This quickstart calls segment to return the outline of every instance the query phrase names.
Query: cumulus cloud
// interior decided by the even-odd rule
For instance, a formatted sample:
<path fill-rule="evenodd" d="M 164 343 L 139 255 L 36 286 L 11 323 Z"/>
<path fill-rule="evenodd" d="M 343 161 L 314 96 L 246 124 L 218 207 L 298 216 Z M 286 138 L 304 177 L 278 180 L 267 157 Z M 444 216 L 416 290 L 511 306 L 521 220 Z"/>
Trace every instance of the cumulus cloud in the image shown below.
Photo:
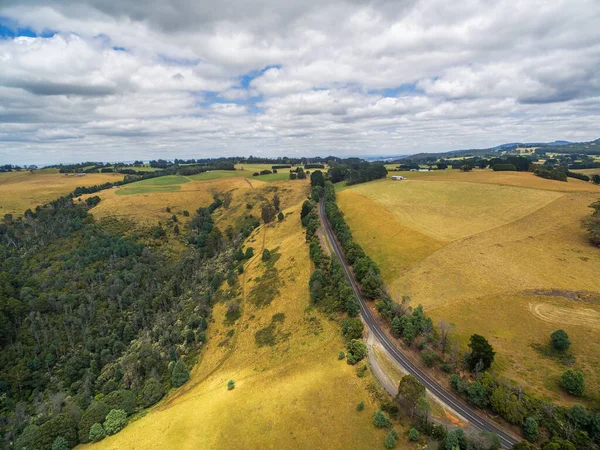
<path fill-rule="evenodd" d="M 600 4 L 595 0 L 529 0 L 525 2 L 476 0 L 451 4 L 444 0 L 298 2 L 289 0 L 248 2 L 229 0 L 213 3 L 186 0 L 137 2 L 133 0 L 24 0 L 15 5 L 0 6 L 0 23 L 15 33 L 0 38 L 0 162 L 35 163 L 90 159 L 104 160 L 256 154 L 276 156 L 286 154 L 386 155 L 492 145 L 514 140 L 597 139 L 600 90 Z M 19 29 L 32 30 L 19 37 Z"/>

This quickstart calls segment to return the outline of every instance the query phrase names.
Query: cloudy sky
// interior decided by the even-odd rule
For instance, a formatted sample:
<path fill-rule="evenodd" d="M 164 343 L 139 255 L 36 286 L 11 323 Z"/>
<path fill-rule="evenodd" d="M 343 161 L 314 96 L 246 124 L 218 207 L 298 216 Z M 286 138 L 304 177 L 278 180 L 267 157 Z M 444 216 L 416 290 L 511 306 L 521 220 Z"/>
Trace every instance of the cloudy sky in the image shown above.
<path fill-rule="evenodd" d="M 591 140 L 600 137 L 600 2 L 596 0 L 461 0 L 406 0 L 379 1 L 253 0 L 106 0 L 0 1 L 0 163 L 32 163 L 246 155 L 389 155 L 490 146 L 512 141 Z"/>

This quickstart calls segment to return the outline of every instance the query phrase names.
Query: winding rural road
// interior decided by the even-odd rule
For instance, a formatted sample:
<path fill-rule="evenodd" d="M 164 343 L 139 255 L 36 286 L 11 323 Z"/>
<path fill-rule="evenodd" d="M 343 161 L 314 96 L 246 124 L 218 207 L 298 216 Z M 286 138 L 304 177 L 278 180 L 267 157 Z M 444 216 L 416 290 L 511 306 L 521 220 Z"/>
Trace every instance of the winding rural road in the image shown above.
<path fill-rule="evenodd" d="M 469 421 L 471 425 L 478 429 L 494 433 L 499 437 L 503 448 L 509 449 L 520 440 L 491 420 L 482 415 L 468 404 L 446 390 L 416 365 L 406 356 L 398 348 L 381 328 L 367 305 L 367 301 L 363 297 L 353 273 L 350 269 L 340 245 L 335 236 L 325 213 L 324 197 L 319 204 L 319 215 L 334 252 L 343 268 L 354 292 L 360 304 L 361 315 L 369 330 L 396 361 L 408 372 L 424 385 L 427 389 L 447 406 Z"/>

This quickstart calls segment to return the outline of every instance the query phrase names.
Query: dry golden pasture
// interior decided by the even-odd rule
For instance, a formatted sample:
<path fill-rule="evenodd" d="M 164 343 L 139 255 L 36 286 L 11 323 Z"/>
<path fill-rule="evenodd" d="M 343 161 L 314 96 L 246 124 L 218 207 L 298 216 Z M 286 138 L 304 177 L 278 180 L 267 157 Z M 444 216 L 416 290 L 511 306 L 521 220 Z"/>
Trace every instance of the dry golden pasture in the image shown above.
<path fill-rule="evenodd" d="M 446 181 L 453 181 L 492 184 L 504 186 L 513 186 L 525 188 L 563 192 L 595 192 L 600 193 L 600 187 L 584 181 L 572 178 L 568 178 L 568 182 L 559 182 L 538 177 L 528 172 L 495 172 L 490 169 L 475 169 L 471 172 L 463 172 L 449 169 L 449 170 L 422 172 L 390 172 L 387 176 L 398 175 L 404 176 L 409 180 Z"/>
<path fill-rule="evenodd" d="M 8 214 L 21 215 L 29 208 L 33 209 L 37 206 L 56 199 L 71 192 L 78 186 L 89 186 L 122 180 L 125 175 L 109 173 L 88 174 L 79 178 L 73 174 L 64 175 L 52 170 L 37 170 L 32 173 L 28 171 L 0 173 L 0 215 Z"/>
<path fill-rule="evenodd" d="M 346 192 L 365 196 L 382 206 L 393 215 L 398 223 L 439 240 L 449 241 L 458 239 L 509 223 L 532 212 L 563 195 L 555 192 L 527 189 L 511 186 L 503 187 L 492 184 L 481 184 L 475 185 L 450 181 L 431 181 L 410 180 L 400 181 L 383 180 L 359 185 L 339 194 L 342 200 Z"/>
<path fill-rule="evenodd" d="M 308 191 L 308 185 L 292 184 L 296 191 L 296 202 L 286 204 L 283 196 L 285 221 L 268 226 L 262 226 L 251 235 L 245 245 L 254 247 L 254 258 L 246 263 L 239 297 L 233 301 L 241 301 L 242 315 L 233 325 L 226 321 L 227 302 L 216 303 L 208 330 L 208 343 L 201 355 L 200 361 L 193 369 L 190 381 L 156 406 L 144 417 L 128 426 L 119 433 L 89 447 L 95 449 L 294 449 L 306 448 L 357 449 L 382 447 L 386 432 L 372 426 L 372 414 L 377 406 L 365 389 L 371 378 L 357 378 L 354 368 L 336 358 L 343 345 L 339 326 L 309 306 L 308 279 L 312 270 L 305 238 L 299 219 L 301 201 Z M 266 268 L 260 257 L 264 247 L 275 251 L 280 255 L 274 266 L 277 270 L 279 294 L 266 306 L 255 306 L 248 294 Z M 269 324 L 275 314 L 284 313 L 277 327 L 277 343 L 273 346 L 257 347 L 255 333 Z M 356 412 L 356 403 L 365 401 L 365 411 Z M 234 390 L 228 392 L 226 384 L 232 378 L 236 385 Z"/>
<path fill-rule="evenodd" d="M 600 251 L 588 243 L 584 230 L 580 228 L 580 219 L 590 214 L 588 205 L 600 197 L 600 189 L 589 184 L 579 192 L 550 189 L 532 189 L 532 180 L 522 177 L 509 177 L 511 183 L 521 179 L 525 187 L 492 184 L 494 180 L 506 182 L 506 177 L 496 178 L 497 173 L 487 172 L 489 178 L 483 183 L 453 181 L 430 181 L 431 177 L 399 182 L 385 181 L 360 185 L 338 193 L 339 204 L 357 240 L 382 268 L 382 274 L 393 296 L 411 295 L 413 307 L 422 303 L 436 322 L 441 318 L 456 324 L 457 337 L 465 347 L 471 334 L 478 333 L 487 336 L 498 354 L 496 368 L 528 388 L 558 401 L 574 402 L 562 394 L 557 381 L 566 367 L 556 360 L 544 356 L 533 346 L 548 343 L 550 333 L 559 328 L 565 329 L 573 341 L 572 352 L 576 359 L 575 367 L 582 369 L 586 375 L 588 402 L 598 401 L 600 380 L 600 328 L 594 324 L 600 319 Z M 475 205 L 481 205 L 481 213 L 470 214 Z M 552 182 L 568 190 L 569 183 Z"/>

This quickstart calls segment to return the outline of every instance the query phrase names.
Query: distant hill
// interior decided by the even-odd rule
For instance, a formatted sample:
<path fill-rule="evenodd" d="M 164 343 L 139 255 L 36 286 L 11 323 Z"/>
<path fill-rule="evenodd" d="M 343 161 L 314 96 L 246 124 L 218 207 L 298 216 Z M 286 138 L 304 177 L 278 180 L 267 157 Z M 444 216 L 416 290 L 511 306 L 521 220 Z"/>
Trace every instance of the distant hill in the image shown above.
<path fill-rule="evenodd" d="M 385 159 L 389 161 L 393 161 L 406 159 L 417 160 L 423 160 L 431 158 L 445 158 L 468 157 L 492 157 L 496 156 L 500 153 L 519 148 L 528 148 L 535 147 L 551 153 L 575 153 L 600 154 L 600 139 L 587 142 L 572 142 L 563 140 L 559 140 L 552 142 L 521 142 L 505 143 L 489 148 L 453 150 L 442 152 L 426 152 L 409 155 L 403 155 L 395 157 L 379 158 L 381 160 Z"/>

